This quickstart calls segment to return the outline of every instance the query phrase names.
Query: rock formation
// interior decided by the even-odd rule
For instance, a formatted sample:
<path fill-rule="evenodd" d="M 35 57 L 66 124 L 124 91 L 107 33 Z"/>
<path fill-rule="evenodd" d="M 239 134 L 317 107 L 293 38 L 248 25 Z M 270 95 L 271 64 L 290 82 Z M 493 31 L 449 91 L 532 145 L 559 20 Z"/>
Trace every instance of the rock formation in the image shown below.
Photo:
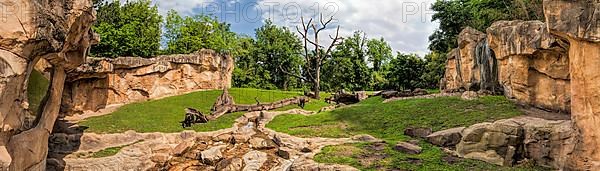
<path fill-rule="evenodd" d="M 548 154 L 557 156 L 542 157 L 551 161 L 538 160 L 535 155 L 527 156 L 542 164 L 562 169 L 589 170 L 600 170 L 600 132 L 596 129 L 600 122 L 600 84 L 598 84 L 600 76 L 600 26 L 600 0 L 582 0 L 578 1 L 560 0 L 544 0 L 544 11 L 547 22 L 533 21 L 502 21 L 494 23 L 487 31 L 487 45 L 497 61 L 498 75 L 492 75 L 488 78 L 497 77 L 505 95 L 519 103 L 525 104 L 549 110 L 571 112 L 573 134 L 576 138 L 571 152 L 567 152 L 571 146 L 559 146 L 561 152 Z M 472 34 L 461 33 L 459 40 L 460 48 L 453 51 L 448 55 L 446 73 L 441 86 L 448 92 L 470 90 L 478 72 L 483 75 L 476 65 L 471 65 L 473 56 L 469 52 L 482 52 L 471 46 L 476 40 L 486 40 Z M 479 151 L 481 155 L 480 159 L 504 164 L 511 154 L 509 146 L 503 146 L 499 154 L 495 144 L 487 148 L 492 151 Z M 472 152 L 463 148 L 462 153 L 466 156 Z M 464 143 L 482 142 L 467 140 L 463 137 Z M 550 137 L 561 136 L 560 132 L 558 135 L 550 134 Z M 465 33 L 474 32 L 466 28 Z M 470 69 L 464 70 L 465 63 Z M 497 160 L 499 156 L 503 161 Z M 517 147 L 513 150 L 520 151 Z"/>
<path fill-rule="evenodd" d="M 550 33 L 559 37 L 567 40 L 570 46 L 568 53 L 569 58 L 571 83 L 571 105 L 572 119 L 579 134 L 578 143 L 568 167 L 589 170 L 600 170 L 600 132 L 597 128 L 600 123 L 600 24 L 600 0 L 594 0 L 568 1 L 566 0 L 544 0 L 544 11 L 546 15 L 546 22 Z"/>
<path fill-rule="evenodd" d="M 484 123 L 476 124 L 467 128 L 462 131 L 462 138 L 460 142 L 457 146 L 457 153 L 462 157 L 480 160 L 499 165 L 511 166 L 521 160 L 526 159 L 531 159 L 536 165 L 554 168 L 564 168 L 568 154 L 573 150 L 575 143 L 575 138 L 573 134 L 572 122 L 568 121 L 551 121 L 537 118 L 527 117 L 515 118 L 502 120 L 491 123 Z"/>
<path fill-rule="evenodd" d="M 2 127 L 0 131 L 0 170 L 43 170 L 46 164 L 47 146 L 47 141 L 58 115 L 66 73 L 82 63 L 85 59 L 86 53 L 90 45 L 97 42 L 98 36 L 93 33 L 90 28 L 95 19 L 95 12 L 90 1 L 86 0 L 62 1 L 48 1 L 0 0 L 4 10 L 3 22 L 0 26 L 0 33 L 2 37 L 0 43 L 0 97 L 0 123 Z M 34 66 L 42 58 L 53 66 L 51 77 L 51 84 L 45 99 L 41 105 L 43 109 L 34 116 L 30 117 L 33 121 L 27 119 L 28 104 L 27 99 L 27 84 L 29 76 Z"/>
<path fill-rule="evenodd" d="M 568 57 L 566 53 L 568 43 L 551 35 L 543 22 L 537 21 L 498 21 L 487 29 L 487 39 L 485 34 L 467 27 L 459 36 L 460 49 L 452 52 L 448 55 L 444 87 L 446 92 L 477 90 L 488 90 L 494 92 L 502 89 L 505 96 L 519 103 L 550 110 L 568 113 L 570 109 L 570 85 Z"/>
<path fill-rule="evenodd" d="M 123 104 L 174 95 L 192 91 L 214 89 L 230 88 L 234 62 L 231 56 L 218 54 L 210 50 L 201 50 L 193 54 L 160 56 L 152 58 L 126 57 L 120 57 L 115 59 L 101 58 L 88 58 L 87 62 L 79 67 L 74 71 L 69 73 L 63 98 L 62 108 L 63 112 L 70 114 L 89 110 L 96 111 L 109 105 L 118 104 Z"/>

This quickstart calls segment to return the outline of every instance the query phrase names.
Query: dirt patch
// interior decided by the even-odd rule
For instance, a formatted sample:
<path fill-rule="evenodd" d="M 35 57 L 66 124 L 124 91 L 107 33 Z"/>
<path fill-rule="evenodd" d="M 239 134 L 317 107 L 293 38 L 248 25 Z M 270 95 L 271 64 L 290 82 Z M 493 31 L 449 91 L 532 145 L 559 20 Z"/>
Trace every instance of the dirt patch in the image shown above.
<path fill-rule="evenodd" d="M 549 120 L 555 120 L 553 121 L 560 120 L 571 120 L 571 115 L 568 113 L 552 112 L 533 107 L 525 106 L 519 106 L 519 109 L 524 112 L 526 116 L 527 116 L 544 119 Z"/>

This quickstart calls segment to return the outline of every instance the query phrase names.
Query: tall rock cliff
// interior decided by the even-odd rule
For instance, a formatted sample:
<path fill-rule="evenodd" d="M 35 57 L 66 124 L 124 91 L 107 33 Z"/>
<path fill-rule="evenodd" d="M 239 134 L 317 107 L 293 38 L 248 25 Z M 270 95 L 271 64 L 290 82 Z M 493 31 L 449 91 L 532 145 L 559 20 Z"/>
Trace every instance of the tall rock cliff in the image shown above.
<path fill-rule="evenodd" d="M 567 0 L 544 0 L 544 10 L 549 32 L 562 38 L 567 40 L 570 46 L 568 51 L 571 79 L 571 105 L 572 119 L 577 129 L 579 142 L 572 156 L 572 160 L 569 164 L 571 168 L 591 170 L 600 170 L 600 130 L 597 129 L 600 124 L 600 0 L 581 0 L 577 1 Z"/>
<path fill-rule="evenodd" d="M 93 33 L 90 28 L 95 19 L 95 13 L 89 0 L 61 0 L 39 1 L 13 0 L 0 0 L 3 10 L 0 27 L 0 100 L 0 123 L 1 127 L 0 134 L 0 170 L 43 170 L 45 165 L 48 137 L 52 130 L 59 111 L 64 83 L 67 71 L 72 70 L 83 62 L 90 44 L 97 42 L 98 36 Z M 32 122 L 26 120 L 28 104 L 27 99 L 27 84 L 29 76 L 34 66 L 40 59 L 44 59 L 52 65 L 51 84 L 41 110 L 37 114 Z"/>
<path fill-rule="evenodd" d="M 444 85 L 445 91 L 475 91 L 479 90 L 502 91 L 508 98 L 513 99 L 519 103 L 556 111 L 570 112 L 570 87 L 569 68 L 567 50 L 568 42 L 556 38 L 549 33 L 545 23 L 538 21 L 498 21 L 486 30 L 487 35 L 471 28 L 464 29 L 459 36 L 459 48 L 448 55 Z"/>
<path fill-rule="evenodd" d="M 500 84 L 506 96 L 520 103 L 546 109 L 570 113 L 574 129 L 573 134 L 576 138 L 573 152 L 559 150 L 560 154 L 552 157 L 557 160 L 549 164 L 559 169 L 574 170 L 600 170 L 600 132 L 597 128 L 600 122 L 600 0 L 544 0 L 544 10 L 546 21 L 498 21 L 486 30 L 488 38 L 481 38 L 461 33 L 458 40 L 460 45 L 459 49 L 453 50 L 448 56 L 446 71 L 442 86 L 446 91 L 469 90 L 473 88 L 472 84 L 476 78 L 483 78 L 486 74 L 481 72 L 480 66 L 476 65 L 471 61 L 482 51 L 477 47 L 467 46 L 476 41 L 486 41 L 497 63 L 498 73 L 489 72 L 491 78 L 497 77 Z M 476 32 L 468 28 L 464 32 Z M 482 85 L 481 88 L 488 89 Z"/>
<path fill-rule="evenodd" d="M 211 50 L 201 50 L 195 53 L 184 55 L 176 55 L 160 56 L 152 58 L 122 57 L 114 59 L 100 58 L 91 58 L 76 70 L 69 73 L 63 98 L 62 112 L 69 114 L 85 111 L 95 111 L 114 104 L 123 104 L 185 93 L 191 91 L 230 88 L 234 63 L 233 58 L 227 55 L 218 54 Z"/>

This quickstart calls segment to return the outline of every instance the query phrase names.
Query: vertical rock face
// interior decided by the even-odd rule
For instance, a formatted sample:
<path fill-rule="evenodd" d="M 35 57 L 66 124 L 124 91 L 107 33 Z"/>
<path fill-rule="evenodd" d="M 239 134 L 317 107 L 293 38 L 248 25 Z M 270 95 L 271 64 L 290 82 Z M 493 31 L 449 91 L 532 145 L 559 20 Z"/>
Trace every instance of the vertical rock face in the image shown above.
<path fill-rule="evenodd" d="M 230 56 L 218 54 L 210 50 L 202 50 L 195 53 L 184 55 L 173 55 L 150 58 L 122 57 L 114 59 L 103 58 L 99 59 L 90 59 L 76 70 L 69 73 L 62 105 L 62 112 L 73 113 L 90 110 L 95 111 L 112 104 L 122 104 L 179 94 L 196 90 L 217 89 L 230 88 L 234 62 Z"/>
<path fill-rule="evenodd" d="M 527 104 L 542 108 L 566 112 L 570 111 L 570 85 L 568 57 L 566 51 L 568 44 L 559 39 L 555 39 L 548 31 L 545 23 L 538 21 L 500 21 L 495 23 L 487 29 L 488 37 L 490 48 L 494 50 L 498 61 L 499 75 L 499 80 L 504 90 L 506 96 L 515 100 L 520 103 Z"/>
<path fill-rule="evenodd" d="M 97 41 L 97 35 L 94 35 L 90 28 L 95 19 L 95 12 L 91 6 L 91 1 L 84 0 L 66 1 L 60 0 L 46 1 L 0 0 L 4 12 L 1 18 L 0 31 L 1 38 L 0 43 L 0 90 L 0 123 L 1 127 L 0 134 L 0 168 L 12 170 L 44 170 L 47 151 L 47 140 L 58 114 L 64 82 L 66 75 L 66 70 L 70 70 L 79 65 L 85 58 L 85 54 L 90 45 Z M 52 71 L 51 84 L 42 111 L 38 113 L 35 121 L 31 124 L 25 121 L 26 110 L 28 106 L 26 94 L 27 80 L 35 64 L 39 59 L 44 59 L 54 66 Z"/>
<path fill-rule="evenodd" d="M 569 163 L 569 167 L 573 168 L 591 170 L 596 170 L 600 169 L 600 130 L 597 129 L 600 124 L 600 14 L 600 0 L 594 0 L 566 1 L 568 0 L 544 0 L 544 10 L 549 31 L 553 34 L 568 40 L 570 46 L 568 54 L 571 67 L 571 105 L 572 119 L 576 127 L 579 134 L 578 143 Z"/>
<path fill-rule="evenodd" d="M 557 39 L 548 32 L 545 23 L 538 21 L 498 21 L 487 29 L 487 36 L 471 28 L 466 28 L 459 36 L 459 53 L 451 52 L 448 56 L 444 87 L 447 92 L 466 90 L 487 90 L 495 92 L 502 90 L 506 96 L 523 104 L 556 111 L 570 112 L 570 83 L 568 57 L 566 50 L 569 46 L 567 42 L 561 39 Z M 501 88 L 495 87 L 499 85 Z"/>

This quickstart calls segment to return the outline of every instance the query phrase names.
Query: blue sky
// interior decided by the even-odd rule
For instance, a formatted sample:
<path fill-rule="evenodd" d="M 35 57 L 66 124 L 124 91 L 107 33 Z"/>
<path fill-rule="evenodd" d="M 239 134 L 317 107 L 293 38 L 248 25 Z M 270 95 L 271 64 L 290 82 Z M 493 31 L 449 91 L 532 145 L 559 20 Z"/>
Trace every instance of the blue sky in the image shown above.
<path fill-rule="evenodd" d="M 184 15 L 211 14 L 231 24 L 233 32 L 254 36 L 254 30 L 262 25 L 265 19 L 272 19 L 275 24 L 288 27 L 294 31 L 299 22 L 301 17 L 315 17 L 321 15 L 335 17 L 333 25 L 324 34 L 335 34 L 335 26 L 339 25 L 341 36 L 348 36 L 358 29 L 365 32 L 369 38 L 378 38 L 382 37 L 388 41 L 394 50 L 406 53 L 415 53 L 421 55 L 427 54 L 428 36 L 437 28 L 438 24 L 430 21 L 432 12 L 429 7 L 435 0 L 381 0 L 375 1 L 353 0 L 152 0 L 158 6 L 160 13 L 164 15 L 168 10 L 173 9 Z M 324 42 L 329 41 L 326 36 L 321 36 Z"/>

